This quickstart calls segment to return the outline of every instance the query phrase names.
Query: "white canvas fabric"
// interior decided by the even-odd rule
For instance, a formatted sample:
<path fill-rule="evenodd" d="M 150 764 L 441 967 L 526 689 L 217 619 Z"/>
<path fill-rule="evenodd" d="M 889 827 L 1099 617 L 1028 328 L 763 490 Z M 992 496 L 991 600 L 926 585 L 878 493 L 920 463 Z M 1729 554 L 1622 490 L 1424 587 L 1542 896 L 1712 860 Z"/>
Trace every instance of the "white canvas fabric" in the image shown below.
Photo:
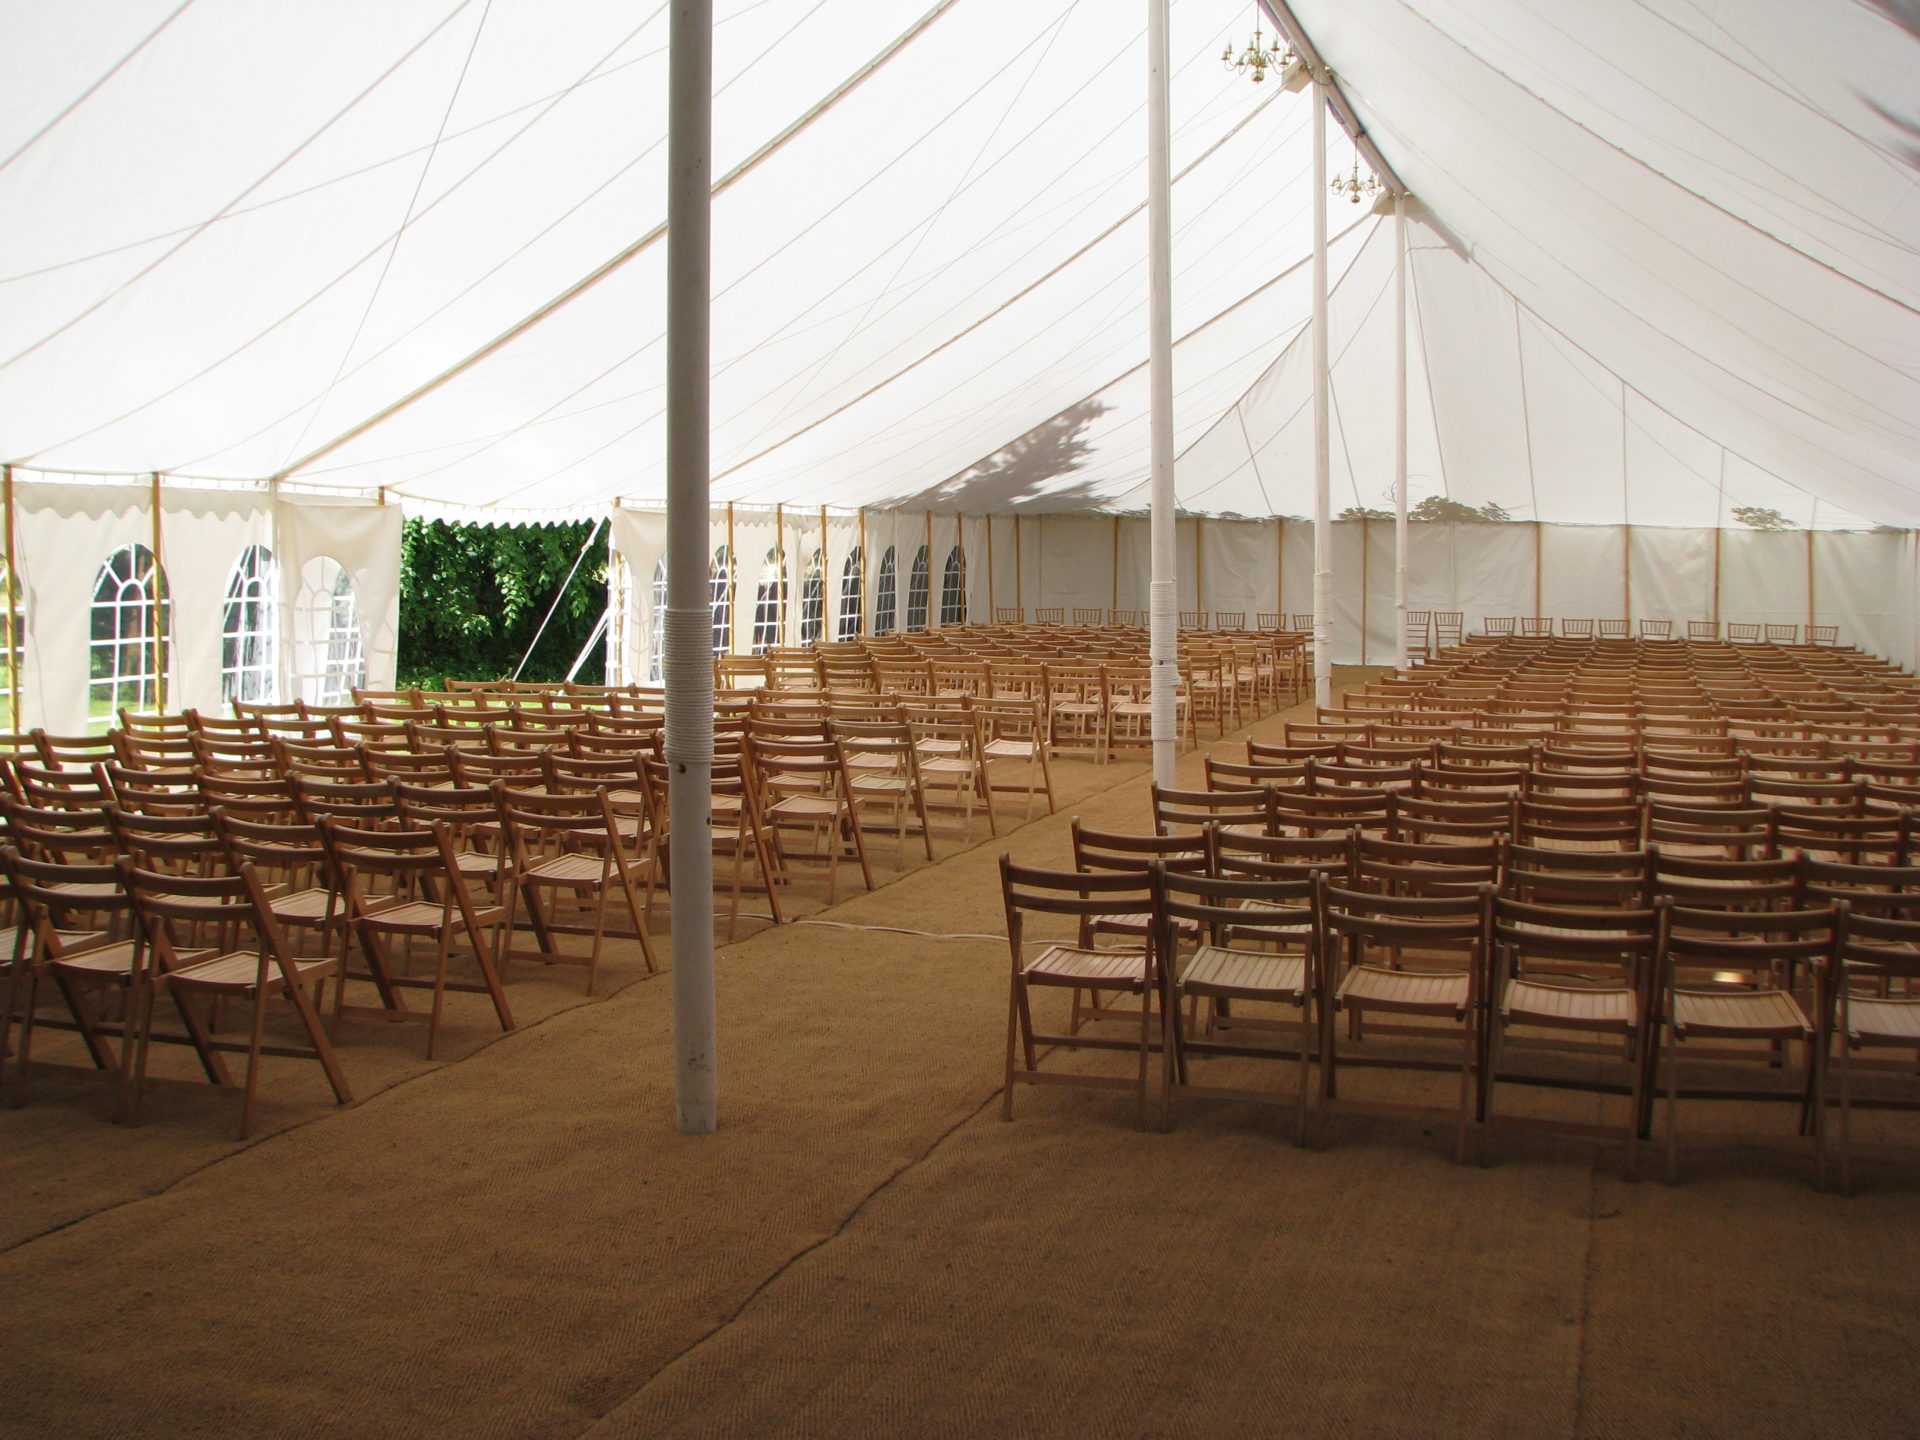
<path fill-rule="evenodd" d="M 292 480 L 500 518 L 598 511 L 661 498 L 665 7 L 573 0 L 307 5 L 290 0 L 130 0 L 106 9 L 10 1 L 0 62 L 0 208 L 0 458 L 46 470 Z M 1521 520 L 1704 526 L 1758 504 L 1805 524 L 1920 523 L 1920 304 L 1915 139 L 1883 111 L 1911 110 L 1919 45 L 1870 2 L 1773 0 L 1707 10 L 1675 0 L 1305 0 L 1293 7 L 1383 153 L 1412 191 L 1412 465 L 1415 493 L 1499 504 Z M 1145 473 L 1142 14 L 1048 0 L 721 0 L 716 27 L 714 493 L 719 503 L 923 507 L 968 513 L 1141 508 Z M 1177 483 L 1184 510 L 1223 515 L 1306 514 L 1308 95 L 1227 75 L 1218 52 L 1244 44 L 1254 11 L 1241 0 L 1184 0 L 1173 8 Z M 1387 221 L 1334 203 L 1335 504 L 1382 508 L 1390 475 L 1391 247 Z M 1345 171 L 1353 152 L 1335 128 L 1330 161 Z"/>

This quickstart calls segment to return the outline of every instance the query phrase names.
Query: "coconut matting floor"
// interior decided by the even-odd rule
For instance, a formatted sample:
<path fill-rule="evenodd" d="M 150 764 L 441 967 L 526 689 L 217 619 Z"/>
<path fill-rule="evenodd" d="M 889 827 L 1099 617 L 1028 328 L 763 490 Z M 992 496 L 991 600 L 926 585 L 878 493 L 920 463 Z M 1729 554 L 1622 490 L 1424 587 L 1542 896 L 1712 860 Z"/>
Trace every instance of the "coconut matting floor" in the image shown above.
<path fill-rule="evenodd" d="M 1626 1181 L 1617 1148 L 1572 1139 L 1501 1137 L 1491 1165 L 1454 1165 L 1446 1125 L 1341 1117 L 1326 1149 L 1296 1148 L 1285 1108 L 1184 1101 L 1167 1132 L 1138 1129 L 1128 1096 L 1023 1086 L 1011 1125 L 998 1118 L 1008 959 L 1001 931 L 995 855 L 1064 863 L 1070 813 L 1111 829 L 1147 828 L 1142 766 L 1062 763 L 1060 814 L 906 872 L 826 913 L 720 946 L 721 1131 L 694 1139 L 673 1132 L 669 976 L 647 978 L 635 952 L 616 954 L 593 1001 L 575 971 L 514 969 L 510 990 L 521 1028 L 499 1035 L 478 996 L 454 1002 L 441 1061 L 422 1062 L 419 1029 L 348 1020 L 342 1050 L 359 1103 L 335 1110 L 310 1063 L 269 1062 L 261 1136 L 237 1147 L 226 1097 L 163 1091 L 139 1128 L 109 1124 L 105 1087 L 91 1074 L 36 1073 L 26 1106 L 0 1111 L 0 1435 L 37 1437 L 1286 1436 L 1368 1437 L 1911 1436 L 1920 1433 L 1920 1129 L 1909 1115 L 1872 1125 L 1852 1198 L 1817 1192 L 1786 1106 L 1732 1115 L 1685 1156 L 1682 1184 Z M 44 1035 L 36 1054 L 71 1059 L 70 1037 Z"/>

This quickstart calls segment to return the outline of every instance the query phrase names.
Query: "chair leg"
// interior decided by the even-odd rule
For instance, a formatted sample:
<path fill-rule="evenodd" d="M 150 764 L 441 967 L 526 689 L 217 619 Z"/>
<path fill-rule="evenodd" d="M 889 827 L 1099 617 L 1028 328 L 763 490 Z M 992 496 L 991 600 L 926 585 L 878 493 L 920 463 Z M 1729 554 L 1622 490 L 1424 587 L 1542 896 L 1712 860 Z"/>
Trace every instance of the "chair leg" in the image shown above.
<path fill-rule="evenodd" d="M 1667 1081 L 1665 1143 L 1665 1176 L 1667 1183 L 1674 1184 L 1677 1178 L 1677 1110 L 1678 1092 L 1677 1037 L 1674 1027 L 1670 1022 L 1667 1027 Z"/>
<path fill-rule="evenodd" d="M 1010 985 L 1003 1095 L 1002 1120 L 1010 1121 L 1013 1114 L 1013 1093 L 1015 1082 L 1016 1039 L 1025 1037 L 1020 1035 L 1024 1013 L 1024 991 L 1020 980 L 1016 974 Z M 1029 1068 L 1031 1068 L 1031 1044 L 1027 1046 Z"/>

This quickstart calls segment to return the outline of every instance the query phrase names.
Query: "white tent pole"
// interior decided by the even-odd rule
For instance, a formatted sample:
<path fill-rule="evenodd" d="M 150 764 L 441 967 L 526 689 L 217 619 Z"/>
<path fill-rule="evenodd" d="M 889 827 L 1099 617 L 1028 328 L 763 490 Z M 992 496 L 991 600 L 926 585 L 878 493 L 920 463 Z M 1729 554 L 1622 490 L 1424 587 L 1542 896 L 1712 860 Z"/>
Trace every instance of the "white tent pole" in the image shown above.
<path fill-rule="evenodd" d="M 613 610 L 610 604 L 603 612 L 596 626 L 570 666 L 564 678 L 569 683 L 573 682 L 596 644 L 600 643 L 607 635 Z"/>
<path fill-rule="evenodd" d="M 1168 0 L 1148 0 L 1148 125 L 1150 388 L 1150 696 L 1154 778 L 1163 788 L 1175 783 L 1177 660 L 1177 587 L 1172 392 L 1171 212 L 1169 158 Z"/>
<path fill-rule="evenodd" d="M 1316 72 L 1313 106 L 1313 317 L 1312 321 L 1313 417 L 1315 471 L 1313 608 L 1314 612 L 1314 671 L 1316 706 L 1326 707 L 1332 704 L 1331 540 L 1326 207 L 1328 190 L 1325 147 L 1326 85 Z"/>
<path fill-rule="evenodd" d="M 1397 636 L 1395 650 L 1397 669 L 1408 667 L 1407 628 L 1408 551 L 1409 545 L 1407 477 L 1407 351 L 1406 280 L 1407 262 L 1405 192 L 1396 190 L 1394 196 L 1395 258 L 1394 316 L 1395 320 L 1395 452 L 1394 488 L 1395 528 L 1394 617 Z"/>
<path fill-rule="evenodd" d="M 667 310 L 667 472 L 668 598 L 663 675 L 666 693 L 666 757 L 669 763 L 672 953 L 677 1129 L 684 1134 L 709 1134 L 717 1128 L 717 1092 L 711 829 L 711 781 L 714 752 L 711 588 L 709 578 L 709 451 L 711 0 L 673 0 L 670 37 Z"/>

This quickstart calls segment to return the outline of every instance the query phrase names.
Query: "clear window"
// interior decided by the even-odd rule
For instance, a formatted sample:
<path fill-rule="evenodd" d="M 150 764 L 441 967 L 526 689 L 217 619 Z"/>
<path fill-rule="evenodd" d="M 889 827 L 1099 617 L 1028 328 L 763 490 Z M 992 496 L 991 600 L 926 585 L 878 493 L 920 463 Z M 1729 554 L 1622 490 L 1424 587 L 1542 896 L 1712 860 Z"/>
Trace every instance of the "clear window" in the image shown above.
<path fill-rule="evenodd" d="M 3 713 L 11 715 L 23 652 L 27 618 L 23 592 L 9 564 L 4 559 L 0 559 L 0 600 L 0 703 L 6 707 Z"/>
<path fill-rule="evenodd" d="M 732 646 L 732 604 L 733 563 L 730 549 L 724 545 L 716 550 L 710 570 L 710 603 L 712 611 L 713 652 L 717 657 L 730 653 Z"/>
<path fill-rule="evenodd" d="M 804 573 L 801 598 L 799 640 L 802 645 L 811 644 L 821 639 L 824 627 L 824 557 L 821 550 L 816 549 L 812 553 Z"/>
<path fill-rule="evenodd" d="M 160 680 L 168 659 L 169 608 L 164 573 L 149 548 L 135 543 L 113 552 L 98 574 L 90 616 L 89 671 L 89 729 L 103 730 L 115 724 L 119 710 L 152 711 L 160 702 Z"/>
<path fill-rule="evenodd" d="M 616 685 L 627 683 L 626 665 L 627 655 L 626 645 L 630 620 L 629 613 L 632 597 L 631 572 L 623 555 L 617 550 L 610 549 L 608 560 L 608 610 L 604 665 L 606 683 Z"/>
<path fill-rule="evenodd" d="M 907 605 L 906 630 L 912 632 L 926 629 L 929 603 L 929 551 L 924 545 L 918 549 L 911 567 Z"/>
<path fill-rule="evenodd" d="M 668 595 L 667 564 L 663 555 L 656 563 L 651 582 L 652 607 L 649 630 L 649 652 L 647 664 L 647 684 L 658 684 L 662 683 L 666 630 Z"/>
<path fill-rule="evenodd" d="M 362 631 L 358 616 L 357 599 L 350 577 L 344 567 L 334 564 L 332 583 L 322 594 L 321 603 L 326 607 L 325 656 L 321 679 L 319 704 L 336 705 L 351 703 L 353 689 L 365 685 L 367 669 Z"/>
<path fill-rule="evenodd" d="M 783 558 L 777 547 L 768 551 L 764 561 L 761 577 L 756 588 L 754 618 L 751 639 L 751 653 L 759 654 L 782 643 L 786 616 L 788 588 Z"/>
<path fill-rule="evenodd" d="M 277 567 L 270 549 L 251 544 L 242 551 L 230 573 L 223 612 L 222 637 L 222 694 L 224 701 L 270 702 L 277 698 Z"/>
<path fill-rule="evenodd" d="M 896 622 L 896 559 L 894 547 L 889 546 L 883 554 L 877 581 L 874 626 L 874 636 L 883 636 L 893 632 Z"/>
<path fill-rule="evenodd" d="M 844 563 L 840 584 L 836 639 L 843 641 L 857 638 L 862 632 L 864 592 L 864 562 L 862 548 L 855 546 Z"/>
<path fill-rule="evenodd" d="M 964 624 L 967 618 L 967 605 L 964 554 L 960 546 L 956 545 L 950 551 L 944 566 L 939 619 L 941 625 Z"/>

